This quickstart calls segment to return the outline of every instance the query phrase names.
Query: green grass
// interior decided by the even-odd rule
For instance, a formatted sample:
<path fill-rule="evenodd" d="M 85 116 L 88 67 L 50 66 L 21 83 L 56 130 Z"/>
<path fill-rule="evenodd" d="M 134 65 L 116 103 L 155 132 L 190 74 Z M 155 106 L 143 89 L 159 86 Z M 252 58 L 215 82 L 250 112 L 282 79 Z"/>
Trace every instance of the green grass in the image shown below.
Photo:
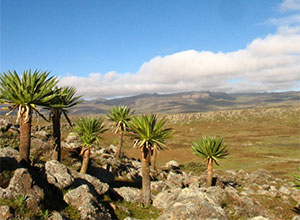
<path fill-rule="evenodd" d="M 81 218 L 81 216 L 79 212 L 76 208 L 71 205 L 68 205 L 61 213 L 66 217 L 73 220 L 80 220 Z"/>
<path fill-rule="evenodd" d="M 48 210 L 39 209 L 41 210 L 33 209 L 27 207 L 26 202 L 27 196 L 23 195 L 18 195 L 17 198 L 12 198 L 8 199 L 2 198 L 0 200 L 0 206 L 5 205 L 6 205 L 13 209 L 14 211 L 14 219 L 26 219 L 41 220 L 45 219 L 46 220 L 50 214 Z"/>
<path fill-rule="evenodd" d="M 131 203 L 124 201 L 121 202 L 119 201 L 114 204 L 118 207 L 125 207 L 125 209 L 123 208 L 117 208 L 117 210 L 115 212 L 116 216 L 120 219 L 123 219 L 127 217 L 133 217 L 133 218 L 146 220 L 151 219 L 155 219 L 159 217 L 161 213 L 161 210 L 158 209 L 152 206 L 151 206 L 147 208 L 143 207 L 141 204 L 135 203 Z"/>

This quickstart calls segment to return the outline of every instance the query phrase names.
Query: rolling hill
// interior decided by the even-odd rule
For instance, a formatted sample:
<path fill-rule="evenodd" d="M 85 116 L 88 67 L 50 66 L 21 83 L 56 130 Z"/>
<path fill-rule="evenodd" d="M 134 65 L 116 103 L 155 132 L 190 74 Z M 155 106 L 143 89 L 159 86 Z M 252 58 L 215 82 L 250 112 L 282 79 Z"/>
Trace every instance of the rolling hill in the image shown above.
<path fill-rule="evenodd" d="M 143 94 L 129 97 L 110 99 L 99 98 L 92 100 L 85 100 L 79 105 L 74 107 L 69 111 L 73 114 L 104 114 L 110 107 L 117 105 L 126 105 L 136 110 L 137 113 L 186 113 L 223 110 L 240 109 L 252 108 L 273 107 L 294 106 L 300 104 L 300 92 L 296 91 L 272 93 L 243 93 L 229 94 L 221 92 L 195 91 L 191 92 L 187 92 L 167 94 Z"/>

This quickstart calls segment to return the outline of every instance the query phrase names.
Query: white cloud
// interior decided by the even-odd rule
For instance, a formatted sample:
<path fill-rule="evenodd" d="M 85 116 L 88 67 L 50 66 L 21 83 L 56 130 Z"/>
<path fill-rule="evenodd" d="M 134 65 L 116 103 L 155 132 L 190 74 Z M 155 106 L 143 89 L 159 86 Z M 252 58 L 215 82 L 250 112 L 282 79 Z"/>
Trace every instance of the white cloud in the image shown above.
<path fill-rule="evenodd" d="M 293 11 L 300 10 L 300 0 L 284 0 L 280 5 L 280 11 L 284 12 L 289 11 Z"/>
<path fill-rule="evenodd" d="M 298 88 L 300 80 L 300 29 L 299 22 L 295 23 L 295 18 L 291 19 L 291 17 L 300 15 L 291 15 L 276 21 L 278 26 L 277 32 L 262 38 L 255 39 L 243 49 L 226 53 L 221 52 L 215 53 L 208 51 L 202 51 L 188 50 L 162 57 L 158 56 L 143 64 L 140 68 L 137 73 L 128 73 L 122 74 L 114 72 L 102 73 L 92 73 L 87 77 L 65 76 L 60 80 L 61 85 L 71 85 L 76 87 L 79 93 L 88 98 L 97 97 L 108 97 L 134 95 L 134 94 L 160 92 L 159 93 L 200 90 L 205 90 L 231 92 L 254 92 L 288 90 Z M 285 0 L 281 6 L 281 10 L 297 10 L 299 0 Z"/>

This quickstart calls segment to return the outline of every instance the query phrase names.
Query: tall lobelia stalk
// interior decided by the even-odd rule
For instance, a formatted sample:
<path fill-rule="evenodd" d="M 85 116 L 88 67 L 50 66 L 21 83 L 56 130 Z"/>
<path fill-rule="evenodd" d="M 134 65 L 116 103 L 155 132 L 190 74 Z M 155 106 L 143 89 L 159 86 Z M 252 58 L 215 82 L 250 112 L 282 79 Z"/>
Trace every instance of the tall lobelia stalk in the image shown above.
<path fill-rule="evenodd" d="M 172 133 L 171 128 L 164 128 L 165 122 L 166 124 L 166 119 L 164 118 L 160 120 L 157 119 L 156 115 L 140 115 L 142 116 L 132 118 L 131 123 L 129 123 L 129 131 L 128 135 L 134 140 L 134 147 L 141 149 L 142 157 L 142 201 L 144 206 L 148 207 L 151 202 L 150 169 L 149 165 L 151 152 L 153 150 L 154 146 L 162 148 L 165 144 L 166 140 L 171 137 Z"/>
<path fill-rule="evenodd" d="M 57 88 L 57 86 L 54 90 L 56 97 L 55 99 L 51 100 L 46 108 L 50 111 L 50 118 L 52 122 L 53 129 L 54 147 L 52 157 L 53 160 L 61 161 L 61 125 L 60 120 L 61 122 L 61 117 L 63 114 L 71 127 L 72 127 L 71 121 L 70 120 L 68 116 L 68 109 L 80 103 L 80 100 L 81 96 L 75 96 L 76 92 L 76 89 L 72 87 L 67 87 Z"/>
<path fill-rule="evenodd" d="M 115 131 L 116 134 L 117 132 L 119 136 L 118 140 L 118 144 L 116 154 L 116 158 L 120 158 L 121 156 L 122 147 L 123 141 L 123 133 L 127 130 L 128 126 L 129 121 L 130 123 L 131 118 L 134 113 L 134 111 L 131 111 L 130 107 L 126 106 L 116 106 L 114 107 L 108 111 L 107 116 L 108 120 L 114 123 Z"/>
<path fill-rule="evenodd" d="M 34 111 L 43 117 L 36 106 L 44 106 L 56 97 L 55 93 L 51 89 L 56 86 L 57 82 L 58 82 L 56 77 L 49 77 L 50 72 L 42 72 L 38 70 L 31 72 L 31 70 L 25 70 L 20 78 L 16 71 L 4 73 L 0 74 L 0 100 L 6 105 L 5 109 L 10 111 L 5 115 L 7 115 L 17 109 L 17 119 L 20 123 L 20 133 L 19 156 L 19 161 L 22 165 L 26 166 L 30 166 L 30 150 L 31 136 L 32 114 Z"/>

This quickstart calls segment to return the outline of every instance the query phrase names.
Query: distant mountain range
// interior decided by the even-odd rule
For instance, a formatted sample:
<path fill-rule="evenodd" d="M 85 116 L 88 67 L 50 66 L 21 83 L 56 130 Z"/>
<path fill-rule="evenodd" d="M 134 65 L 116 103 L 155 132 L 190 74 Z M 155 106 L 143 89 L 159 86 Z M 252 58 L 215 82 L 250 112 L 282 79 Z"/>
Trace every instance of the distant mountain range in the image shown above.
<path fill-rule="evenodd" d="M 74 107 L 69 111 L 73 114 L 101 114 L 106 113 L 107 110 L 116 105 L 126 105 L 136 110 L 137 113 L 186 113 L 209 111 L 254 108 L 271 107 L 293 106 L 297 105 L 300 106 L 300 92 L 298 91 L 271 93 L 243 93 L 229 94 L 221 92 L 195 91 L 193 92 L 187 92 L 168 94 L 143 94 L 129 97 L 109 99 L 98 98 L 90 101 L 85 100 L 80 104 Z"/>

